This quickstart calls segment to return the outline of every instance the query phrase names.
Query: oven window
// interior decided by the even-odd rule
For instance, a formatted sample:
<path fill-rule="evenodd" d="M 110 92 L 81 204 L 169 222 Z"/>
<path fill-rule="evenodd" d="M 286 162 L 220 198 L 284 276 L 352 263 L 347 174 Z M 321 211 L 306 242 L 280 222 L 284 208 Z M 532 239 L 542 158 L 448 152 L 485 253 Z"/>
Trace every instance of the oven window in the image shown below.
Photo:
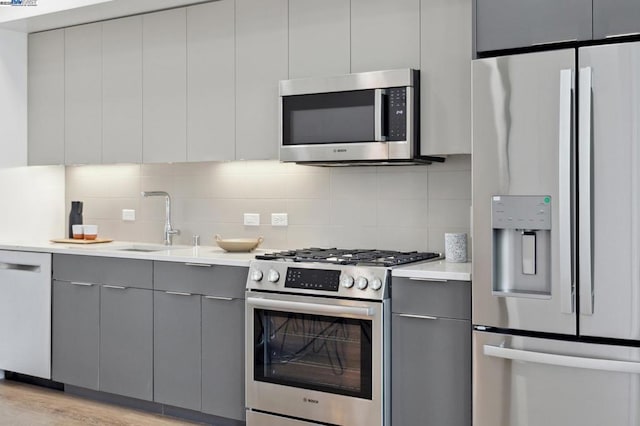
<path fill-rule="evenodd" d="M 370 142 L 374 140 L 374 90 L 356 91 L 303 95 L 283 97 L 283 145 L 287 146 L 305 144 L 348 143 L 365 142 Z"/>
<path fill-rule="evenodd" d="M 372 321 L 344 318 L 256 309 L 254 316 L 254 380 L 368 399 L 372 399 Z"/>

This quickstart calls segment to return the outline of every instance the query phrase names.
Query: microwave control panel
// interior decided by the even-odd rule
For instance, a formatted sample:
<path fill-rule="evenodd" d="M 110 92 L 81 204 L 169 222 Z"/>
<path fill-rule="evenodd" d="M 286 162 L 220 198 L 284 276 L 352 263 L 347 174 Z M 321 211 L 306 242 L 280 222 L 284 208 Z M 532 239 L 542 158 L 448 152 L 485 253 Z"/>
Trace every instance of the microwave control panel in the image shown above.
<path fill-rule="evenodd" d="M 400 87 L 398 88 L 391 88 L 387 90 L 388 102 L 388 141 L 401 141 L 406 140 L 407 126 L 407 121 L 406 116 L 407 112 L 406 99 L 406 87 Z"/>

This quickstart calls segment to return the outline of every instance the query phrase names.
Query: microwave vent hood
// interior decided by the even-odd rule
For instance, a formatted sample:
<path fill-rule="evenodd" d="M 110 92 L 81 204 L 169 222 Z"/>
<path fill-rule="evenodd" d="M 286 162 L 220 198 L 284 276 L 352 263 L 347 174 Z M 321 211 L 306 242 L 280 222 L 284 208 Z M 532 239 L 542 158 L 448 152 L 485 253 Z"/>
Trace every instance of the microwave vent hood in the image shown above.
<path fill-rule="evenodd" d="M 429 164 L 435 161 L 442 162 L 444 158 L 421 156 L 419 149 L 420 117 L 419 102 L 420 70 L 408 69 L 399 69 L 314 78 L 308 78 L 279 81 L 279 145 L 280 161 L 327 166 L 403 165 Z"/>
<path fill-rule="evenodd" d="M 408 160 L 372 160 L 350 161 L 327 161 L 323 162 L 319 161 L 296 161 L 296 164 L 311 166 L 326 167 L 360 167 L 383 166 L 405 166 L 428 165 L 434 163 L 441 163 L 445 162 L 445 157 L 440 157 L 424 156 L 422 157 L 415 158 Z"/>

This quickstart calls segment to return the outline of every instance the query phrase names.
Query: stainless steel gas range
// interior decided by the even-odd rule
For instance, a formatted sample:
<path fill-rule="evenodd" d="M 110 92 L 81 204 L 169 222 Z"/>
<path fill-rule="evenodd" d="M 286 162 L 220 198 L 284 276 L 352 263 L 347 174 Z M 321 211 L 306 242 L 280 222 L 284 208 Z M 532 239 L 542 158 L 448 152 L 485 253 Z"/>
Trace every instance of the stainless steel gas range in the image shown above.
<path fill-rule="evenodd" d="M 397 265 L 440 258 L 440 253 L 397 252 L 370 250 L 305 249 L 259 255 L 250 265 L 246 296 L 246 398 L 248 426 L 348 425 L 353 426 L 390 425 L 389 381 L 390 304 L 389 300 L 390 268 Z"/>

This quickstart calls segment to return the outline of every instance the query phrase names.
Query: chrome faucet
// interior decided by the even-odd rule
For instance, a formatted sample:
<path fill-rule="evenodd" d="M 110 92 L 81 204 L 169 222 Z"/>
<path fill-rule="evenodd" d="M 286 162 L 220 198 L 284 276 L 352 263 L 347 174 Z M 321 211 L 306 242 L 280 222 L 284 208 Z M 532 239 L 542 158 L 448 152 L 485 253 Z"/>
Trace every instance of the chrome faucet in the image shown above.
<path fill-rule="evenodd" d="M 167 192 L 163 191 L 144 191 L 140 194 L 144 197 L 157 196 L 165 196 L 165 214 L 164 237 L 164 244 L 169 246 L 172 245 L 172 239 L 174 235 L 179 235 L 180 231 L 177 229 L 173 229 L 171 222 L 171 200 L 170 196 Z"/>

